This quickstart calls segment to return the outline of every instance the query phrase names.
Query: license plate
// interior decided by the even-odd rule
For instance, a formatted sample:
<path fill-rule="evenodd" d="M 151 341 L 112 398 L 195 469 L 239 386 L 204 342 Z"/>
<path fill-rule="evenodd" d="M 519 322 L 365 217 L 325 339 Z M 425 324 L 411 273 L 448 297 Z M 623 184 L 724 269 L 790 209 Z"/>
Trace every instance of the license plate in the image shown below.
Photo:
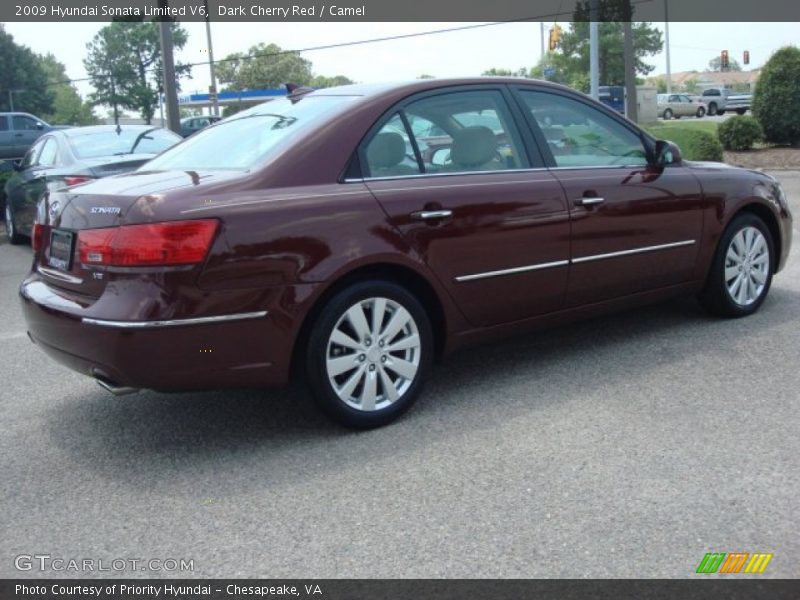
<path fill-rule="evenodd" d="M 51 232 L 48 263 L 51 266 L 65 271 L 70 269 L 72 259 L 74 236 L 73 232 L 57 230 Z"/>

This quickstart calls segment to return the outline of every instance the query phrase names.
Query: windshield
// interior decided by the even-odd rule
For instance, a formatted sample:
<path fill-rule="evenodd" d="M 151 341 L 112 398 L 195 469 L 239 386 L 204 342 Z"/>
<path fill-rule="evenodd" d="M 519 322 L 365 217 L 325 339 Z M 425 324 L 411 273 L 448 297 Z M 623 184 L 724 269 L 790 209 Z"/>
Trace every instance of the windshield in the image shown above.
<path fill-rule="evenodd" d="M 287 141 L 312 124 L 340 111 L 357 96 L 317 96 L 311 95 L 292 100 L 281 99 L 268 102 L 242 112 L 213 126 L 200 131 L 178 146 L 166 152 L 143 166 L 141 170 L 201 170 L 206 169 L 247 170 L 264 159 L 267 154 L 280 148 Z"/>
<path fill-rule="evenodd" d="M 138 129 L 122 129 L 118 134 L 115 130 L 91 131 L 80 131 L 70 134 L 68 138 L 76 158 L 87 159 L 119 155 L 134 154 L 157 154 L 179 142 L 182 138 L 167 130 L 158 128 L 146 129 L 136 128 Z"/>

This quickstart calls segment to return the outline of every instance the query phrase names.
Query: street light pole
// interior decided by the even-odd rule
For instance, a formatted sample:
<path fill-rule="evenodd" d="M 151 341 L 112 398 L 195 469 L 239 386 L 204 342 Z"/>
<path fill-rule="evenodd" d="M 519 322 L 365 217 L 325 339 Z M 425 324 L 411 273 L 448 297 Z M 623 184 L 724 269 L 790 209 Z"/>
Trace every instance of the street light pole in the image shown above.
<path fill-rule="evenodd" d="M 598 4 L 597 0 L 590 0 L 590 94 L 593 99 L 599 100 L 599 37 L 598 14 Z"/>
<path fill-rule="evenodd" d="M 204 4 L 206 13 L 205 19 L 207 39 L 207 46 L 209 58 L 209 67 L 211 86 L 210 84 L 209 94 L 211 98 L 212 111 L 214 116 L 219 116 L 219 105 L 214 63 L 212 39 L 210 25 L 210 13 L 208 7 L 208 0 L 204 0 Z"/>
<path fill-rule="evenodd" d="M 671 71 L 670 54 L 669 29 L 668 6 L 668 0 L 664 0 L 665 28 L 666 59 L 666 89 L 668 94 L 672 93 Z"/>

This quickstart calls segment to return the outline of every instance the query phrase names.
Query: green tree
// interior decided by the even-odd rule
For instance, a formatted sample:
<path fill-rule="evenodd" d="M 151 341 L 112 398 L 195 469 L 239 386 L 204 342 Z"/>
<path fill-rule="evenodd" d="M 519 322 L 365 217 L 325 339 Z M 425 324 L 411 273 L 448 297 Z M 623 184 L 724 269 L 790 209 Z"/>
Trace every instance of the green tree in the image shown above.
<path fill-rule="evenodd" d="M 47 74 L 43 68 L 37 55 L 27 47 L 15 43 L 12 36 L 0 25 L 0 110 L 7 111 L 11 109 L 10 92 L 13 96 L 14 110 L 28 112 L 39 116 L 51 112 L 54 98 L 54 91 L 48 84 Z"/>
<path fill-rule="evenodd" d="M 422 74 L 418 76 L 417 79 L 421 80 L 430 79 L 434 79 L 434 76 L 427 74 Z"/>
<path fill-rule="evenodd" d="M 136 21 L 115 21 L 101 29 L 87 46 L 88 54 L 84 64 L 96 91 L 91 96 L 92 104 L 104 104 L 116 109 L 120 107 L 138 111 L 142 118 L 149 124 L 153 117 L 158 103 L 163 67 L 159 39 L 158 24 L 154 22 Z M 181 50 L 186 43 L 189 34 L 178 23 L 171 23 L 174 47 Z M 176 77 L 179 85 L 181 77 L 190 76 L 189 65 L 176 64 Z"/>
<path fill-rule="evenodd" d="M 68 82 L 69 78 L 66 73 L 64 65 L 58 61 L 52 53 L 39 57 L 40 66 L 46 72 L 49 84 L 54 93 L 54 98 L 51 112 L 44 113 L 43 118 L 51 124 L 78 125 L 90 125 L 98 122 L 89 103 L 84 102 L 74 86 Z"/>
<path fill-rule="evenodd" d="M 658 77 L 656 80 L 657 93 L 666 93 L 667 91 L 667 86 L 666 79 L 663 77 Z"/>
<path fill-rule="evenodd" d="M 708 66 L 709 71 L 718 72 L 723 71 L 721 64 L 721 56 L 716 56 L 709 61 Z M 728 66 L 724 71 L 729 72 L 733 71 L 738 72 L 742 71 L 742 68 L 736 59 L 730 56 L 729 55 Z"/>
<path fill-rule="evenodd" d="M 228 55 L 217 64 L 217 76 L 220 82 L 230 90 L 276 88 L 286 83 L 295 83 L 299 85 L 311 85 L 313 77 L 311 67 L 311 62 L 302 58 L 298 52 L 285 52 L 277 44 L 269 44 L 261 43 L 250 48 L 246 53 L 236 53 Z"/>
<path fill-rule="evenodd" d="M 630 6 L 627 0 L 599 0 L 597 19 L 599 23 L 599 85 L 624 85 L 623 21 L 632 21 L 634 64 L 635 75 L 647 76 L 655 67 L 645 62 L 644 58 L 660 53 L 663 47 L 662 33 L 649 22 L 633 22 L 633 11 L 629 12 Z M 556 50 L 549 52 L 531 71 L 532 77 L 542 77 L 545 66 L 554 69 L 554 74 L 547 79 L 565 84 L 585 92 L 589 92 L 589 36 L 590 0 L 579 0 L 568 30 L 563 30 Z"/>
<path fill-rule="evenodd" d="M 567 84 L 578 83 L 579 90 L 585 87 L 584 80 L 588 81 L 589 63 L 589 22 L 571 22 L 569 29 L 563 33 L 559 44 L 558 51 L 551 53 L 556 71 L 553 80 Z M 607 21 L 599 23 L 599 80 L 601 85 L 624 85 L 623 26 L 620 21 Z M 638 22 L 632 24 L 635 73 L 644 76 L 648 75 L 655 67 L 645 62 L 643 58 L 660 53 L 663 47 L 662 33 L 648 22 Z"/>
<path fill-rule="evenodd" d="M 684 81 L 684 88 L 687 93 L 696 93 L 698 90 L 698 78 L 690 78 Z"/>
<path fill-rule="evenodd" d="M 800 48 L 788 46 L 776 51 L 770 58 L 761 70 L 760 77 L 753 96 L 752 111 L 762 128 L 767 141 L 778 144 L 800 145 Z"/>
<path fill-rule="evenodd" d="M 328 77 L 320 75 L 316 75 L 312 79 L 309 86 L 316 88 L 324 88 L 340 86 L 353 84 L 354 82 L 347 77 L 342 75 L 332 76 L 334 77 Z"/>
<path fill-rule="evenodd" d="M 517 70 L 502 68 L 492 68 L 481 73 L 482 76 L 516 77 L 527 77 L 529 74 L 529 68 L 523 67 Z"/>

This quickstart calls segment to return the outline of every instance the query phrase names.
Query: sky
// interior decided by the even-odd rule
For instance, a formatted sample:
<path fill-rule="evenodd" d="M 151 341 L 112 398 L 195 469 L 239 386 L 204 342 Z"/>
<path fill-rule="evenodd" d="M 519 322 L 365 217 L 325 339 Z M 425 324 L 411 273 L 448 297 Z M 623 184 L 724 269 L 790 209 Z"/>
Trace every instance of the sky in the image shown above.
<path fill-rule="evenodd" d="M 302 52 L 303 57 L 312 62 L 315 75 L 344 75 L 357 82 L 395 81 L 414 78 L 424 73 L 438 77 L 475 76 L 492 67 L 515 69 L 533 66 L 540 58 L 540 23 L 524 23 L 506 23 L 462 31 L 341 48 Z M 670 23 L 670 51 L 672 72 L 706 69 L 709 60 L 725 49 L 741 63 L 743 50 L 749 50 L 751 63 L 746 69 L 759 67 L 781 46 L 800 43 L 800 22 L 785 23 Z M 282 22 L 212 23 L 212 36 L 215 59 L 219 59 L 230 53 L 243 51 L 260 42 L 275 43 L 285 49 L 299 49 L 337 43 L 470 25 L 466 23 L 289 23 Z M 37 53 L 52 52 L 66 67 L 67 74 L 72 78 L 86 78 L 83 62 L 87 44 L 104 23 L 5 23 L 6 30 L 14 36 L 15 41 L 28 46 Z M 208 61 L 204 23 L 183 23 L 189 34 L 187 46 L 176 54 L 176 60 L 186 62 Z M 193 79 L 182 81 L 182 92 L 207 91 L 210 79 L 207 66 L 193 68 Z M 648 59 L 655 68 L 652 75 L 666 72 L 666 52 Z M 91 91 L 89 83 L 77 83 L 78 91 L 84 95 Z M 664 23 L 653 23 L 664 32 Z"/>

